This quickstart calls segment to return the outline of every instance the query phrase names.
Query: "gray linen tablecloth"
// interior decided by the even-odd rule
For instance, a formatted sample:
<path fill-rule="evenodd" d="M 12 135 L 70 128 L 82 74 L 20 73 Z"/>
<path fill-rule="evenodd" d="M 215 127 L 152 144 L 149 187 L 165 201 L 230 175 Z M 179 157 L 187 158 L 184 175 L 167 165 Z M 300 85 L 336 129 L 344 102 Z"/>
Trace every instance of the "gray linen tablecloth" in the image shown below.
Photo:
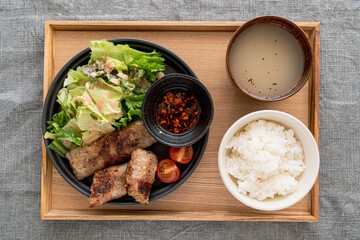
<path fill-rule="evenodd" d="M 5 239 L 113 239 L 146 239 L 150 238 L 163 239 L 322 239 L 360 239 L 360 186 L 359 180 L 360 162 L 359 138 L 360 124 L 360 83 L 359 79 L 360 17 L 360 0 L 334 1 L 305 0 L 299 1 L 278 0 L 270 1 L 193 1 L 189 0 L 139 1 L 131 0 L 106 4 L 101 1 L 50 0 L 50 1 L 0 0 L 0 122 L 0 165 L 0 238 Z M 320 180 L 320 221 L 316 223 L 229 222 L 126 221 L 40 221 L 41 137 L 41 115 L 42 111 L 44 26 L 44 20 L 81 20 L 182 21 L 245 21 L 261 15 L 279 15 L 295 21 L 321 21 L 320 125 L 320 151 L 321 157 Z"/>

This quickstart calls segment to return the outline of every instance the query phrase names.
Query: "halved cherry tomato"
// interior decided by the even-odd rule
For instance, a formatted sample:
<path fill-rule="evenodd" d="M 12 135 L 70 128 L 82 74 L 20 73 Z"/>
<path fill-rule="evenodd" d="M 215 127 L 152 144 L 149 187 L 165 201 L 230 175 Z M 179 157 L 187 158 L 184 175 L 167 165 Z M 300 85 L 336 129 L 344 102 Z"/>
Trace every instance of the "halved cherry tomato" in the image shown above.
<path fill-rule="evenodd" d="M 171 147 L 169 151 L 170 157 L 173 160 L 182 164 L 186 164 L 190 162 L 192 159 L 194 154 L 192 146 L 186 146 L 188 147 L 177 148 L 175 147 Z"/>
<path fill-rule="evenodd" d="M 169 159 L 165 159 L 161 161 L 160 161 L 157 166 L 157 170 L 156 172 L 159 179 L 163 182 L 167 183 L 171 183 L 177 181 L 180 175 L 180 171 L 175 162 Z"/>

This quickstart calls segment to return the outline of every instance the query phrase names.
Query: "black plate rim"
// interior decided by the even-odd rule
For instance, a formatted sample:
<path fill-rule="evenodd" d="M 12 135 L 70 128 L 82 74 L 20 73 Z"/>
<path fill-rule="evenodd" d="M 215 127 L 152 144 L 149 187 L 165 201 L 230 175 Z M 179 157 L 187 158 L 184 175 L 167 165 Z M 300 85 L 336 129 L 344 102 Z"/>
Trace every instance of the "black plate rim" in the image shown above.
<path fill-rule="evenodd" d="M 63 83 L 63 81 L 61 81 L 70 69 L 73 69 L 79 66 L 76 62 L 90 54 L 90 48 L 88 47 L 78 53 L 67 62 L 60 70 L 52 82 L 49 88 L 43 105 L 42 122 L 42 127 L 43 137 L 47 130 L 47 125 L 46 123 L 50 106 L 51 97 L 51 93 L 56 86 Z M 51 141 L 43 138 L 47 152 L 52 163 L 60 175 L 75 189 L 84 195 L 88 197 L 91 195 L 83 188 L 89 188 L 84 183 L 76 179 L 75 176 L 67 176 L 65 173 L 65 166 L 63 163 L 59 163 L 56 159 L 56 153 L 47 148 Z M 152 42 L 146 40 L 134 38 L 115 38 L 107 41 L 127 44 L 138 44 L 145 45 L 159 49 L 173 58 L 184 67 L 190 76 L 197 78 L 196 74 L 193 71 L 181 58 L 167 48 Z M 197 160 L 193 162 L 193 166 L 187 172 L 185 177 L 174 183 L 167 186 L 169 189 L 162 192 L 156 196 L 149 199 L 149 203 L 161 198 L 171 193 L 181 186 L 192 174 L 198 166 L 205 151 L 207 144 L 209 135 L 209 131 L 201 138 L 202 144 Z M 140 203 L 135 202 L 115 202 L 111 201 L 106 204 L 122 206 L 129 206 L 140 205 Z"/>

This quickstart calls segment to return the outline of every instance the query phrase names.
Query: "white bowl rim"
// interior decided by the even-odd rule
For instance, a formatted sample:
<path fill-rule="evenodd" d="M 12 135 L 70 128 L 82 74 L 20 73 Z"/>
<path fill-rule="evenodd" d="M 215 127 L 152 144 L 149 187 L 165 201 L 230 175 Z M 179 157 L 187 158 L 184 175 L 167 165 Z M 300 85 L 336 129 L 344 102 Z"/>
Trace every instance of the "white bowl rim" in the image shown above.
<path fill-rule="evenodd" d="M 284 209 L 289 207 L 295 204 L 305 197 L 309 192 L 315 183 L 318 177 L 320 164 L 320 159 L 318 145 L 313 135 L 310 131 L 300 120 L 293 116 L 287 113 L 281 111 L 273 110 L 260 110 L 248 114 L 235 121 L 225 133 L 219 146 L 218 157 L 218 167 L 220 174 L 222 180 L 225 186 L 232 195 L 238 200 L 242 203 L 252 208 L 265 211 L 275 211 Z M 309 139 L 312 141 L 311 146 L 313 146 L 317 156 L 314 156 L 315 166 L 315 172 L 317 173 L 312 176 L 311 183 L 303 189 L 304 194 L 300 195 L 294 200 L 290 202 L 279 207 L 267 207 L 261 206 L 261 201 L 257 201 L 260 203 L 259 205 L 255 205 L 247 201 L 244 195 L 236 191 L 227 184 L 228 179 L 225 179 L 226 174 L 228 177 L 229 175 L 226 170 L 227 169 L 222 169 L 221 164 L 222 161 L 226 161 L 222 158 L 223 152 L 226 151 L 225 144 L 227 144 L 226 140 L 231 134 L 231 136 L 242 127 L 238 127 L 238 125 L 245 121 L 244 126 L 250 122 L 246 122 L 247 119 L 257 115 L 260 117 L 251 121 L 254 121 L 262 119 L 271 120 L 262 114 L 268 114 L 270 113 L 276 114 L 284 116 L 293 120 L 300 126 L 304 129 L 307 135 L 311 136 Z M 276 120 L 272 120 L 285 125 L 287 124 Z"/>

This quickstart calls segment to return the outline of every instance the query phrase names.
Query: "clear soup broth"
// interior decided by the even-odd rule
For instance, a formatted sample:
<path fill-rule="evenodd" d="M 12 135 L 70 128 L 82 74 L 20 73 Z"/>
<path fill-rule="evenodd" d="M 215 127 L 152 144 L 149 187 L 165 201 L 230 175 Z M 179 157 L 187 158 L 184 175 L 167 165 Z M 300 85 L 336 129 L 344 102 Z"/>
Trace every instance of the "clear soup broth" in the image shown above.
<path fill-rule="evenodd" d="M 246 29 L 236 38 L 231 48 L 229 59 L 232 73 L 239 86 L 246 90 L 250 94 L 256 97 L 265 98 L 272 98 L 284 95 L 294 88 L 301 78 L 304 68 L 304 55 L 300 45 L 293 35 L 285 29 L 279 26 L 271 24 L 257 24 Z"/>

